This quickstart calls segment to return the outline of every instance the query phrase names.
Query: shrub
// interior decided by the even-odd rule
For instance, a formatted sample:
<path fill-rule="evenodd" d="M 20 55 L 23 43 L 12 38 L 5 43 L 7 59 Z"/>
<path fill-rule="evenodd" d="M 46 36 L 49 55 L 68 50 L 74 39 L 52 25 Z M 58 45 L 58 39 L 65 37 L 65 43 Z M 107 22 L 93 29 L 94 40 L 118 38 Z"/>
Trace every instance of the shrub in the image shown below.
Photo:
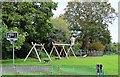
<path fill-rule="evenodd" d="M 97 42 L 93 43 L 93 48 L 98 51 L 103 51 L 105 47 L 104 46 L 101 42 Z"/>

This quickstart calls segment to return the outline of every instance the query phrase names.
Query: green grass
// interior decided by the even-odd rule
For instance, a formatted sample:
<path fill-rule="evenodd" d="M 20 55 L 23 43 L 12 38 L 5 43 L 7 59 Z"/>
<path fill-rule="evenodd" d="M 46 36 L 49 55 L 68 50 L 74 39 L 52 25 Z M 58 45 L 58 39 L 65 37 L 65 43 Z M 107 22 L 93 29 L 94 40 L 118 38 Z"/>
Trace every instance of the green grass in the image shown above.
<path fill-rule="evenodd" d="M 109 56 L 105 55 L 106 56 L 94 57 L 85 57 L 87 58 L 80 57 L 74 58 L 76 57 L 69 57 L 69 59 L 63 58 L 61 59 L 63 60 L 54 60 L 56 59 L 52 58 L 53 61 L 47 63 L 43 62 L 39 63 L 41 62 L 38 62 L 38 60 L 29 58 L 28 59 L 25 63 L 23 60 L 25 59 L 16 59 L 15 62 L 16 66 L 29 65 L 33 66 L 48 65 L 52 65 L 52 70 L 51 68 L 50 72 L 46 73 L 42 73 L 38 72 L 32 74 L 54 74 L 52 75 L 56 74 L 54 75 L 58 74 L 56 75 L 61 74 L 65 74 L 63 75 L 67 74 L 76 75 L 76 74 L 81 75 L 96 75 L 96 64 L 102 64 L 103 66 L 103 70 L 105 75 L 118 75 L 118 57 L 117 55 L 113 55 Z M 3 66 L 12 66 L 12 60 L 3 60 L 2 63 Z M 33 73 L 29 73 L 27 74 L 31 74 Z M 25 73 L 20 73 L 23 74 Z M 46 59 L 45 57 L 44 59 Z"/>

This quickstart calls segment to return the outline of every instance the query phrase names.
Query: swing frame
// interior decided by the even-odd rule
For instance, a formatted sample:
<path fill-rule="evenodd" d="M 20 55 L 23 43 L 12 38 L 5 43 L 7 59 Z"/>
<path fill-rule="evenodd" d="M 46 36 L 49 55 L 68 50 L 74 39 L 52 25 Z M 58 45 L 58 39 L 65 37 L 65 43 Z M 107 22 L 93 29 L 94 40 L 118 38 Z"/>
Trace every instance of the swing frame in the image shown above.
<path fill-rule="evenodd" d="M 36 48 L 36 46 L 39 46 L 41 49 L 42 50 L 45 52 L 48 57 L 50 61 L 52 61 L 49 54 L 47 52 L 44 46 L 44 44 L 40 43 L 42 44 L 38 44 L 31 42 L 32 43 L 32 47 L 29 52 L 25 59 L 23 60 L 26 61 L 33 49 L 34 49 L 39 62 L 41 62 L 41 60 L 39 56 L 40 52 L 39 54 Z"/>
<path fill-rule="evenodd" d="M 69 44 L 60 44 L 54 43 L 52 42 L 53 47 L 52 48 L 51 52 L 50 53 L 50 57 L 52 53 L 55 48 L 55 51 L 60 59 L 62 58 L 60 56 L 63 51 L 64 51 L 65 54 L 67 59 L 68 59 L 68 55 L 70 51 L 71 50 L 75 58 L 76 58 L 76 56 L 72 48 L 73 45 Z M 60 54 L 59 54 L 57 49 L 56 46 L 62 46 L 62 48 L 60 52 Z M 69 46 L 69 47 L 68 51 L 65 50 L 65 46 Z"/>

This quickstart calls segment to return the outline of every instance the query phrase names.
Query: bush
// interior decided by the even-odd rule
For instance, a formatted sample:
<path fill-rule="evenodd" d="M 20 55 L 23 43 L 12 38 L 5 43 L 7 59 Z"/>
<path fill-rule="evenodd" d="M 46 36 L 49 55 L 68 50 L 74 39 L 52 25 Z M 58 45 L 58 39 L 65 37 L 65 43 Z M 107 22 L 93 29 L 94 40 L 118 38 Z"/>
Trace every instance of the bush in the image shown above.
<path fill-rule="evenodd" d="M 118 54 L 118 46 L 119 48 L 118 44 L 110 43 L 112 44 L 110 44 L 106 46 L 104 52 L 106 53 L 103 53 L 109 55 Z"/>
<path fill-rule="evenodd" d="M 96 42 L 94 43 L 93 44 L 93 48 L 98 51 L 104 51 L 104 47 L 105 48 L 103 44 L 100 42 Z"/>

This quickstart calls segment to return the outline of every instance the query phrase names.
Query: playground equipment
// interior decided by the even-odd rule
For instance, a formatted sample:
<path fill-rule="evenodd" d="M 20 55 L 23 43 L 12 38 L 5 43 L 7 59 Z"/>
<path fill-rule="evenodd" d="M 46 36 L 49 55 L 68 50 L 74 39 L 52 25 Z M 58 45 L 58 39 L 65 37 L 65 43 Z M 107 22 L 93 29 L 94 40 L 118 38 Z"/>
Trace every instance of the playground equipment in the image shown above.
<path fill-rule="evenodd" d="M 69 44 L 60 44 L 54 43 L 52 42 L 53 47 L 52 48 L 51 53 L 50 51 L 50 55 L 49 55 L 44 47 L 44 44 L 36 44 L 35 42 L 35 45 L 32 41 L 32 47 L 28 54 L 24 60 L 25 62 L 32 51 L 34 49 L 36 54 L 39 61 L 41 62 L 41 60 L 37 51 L 36 46 L 40 46 L 42 51 L 43 49 L 44 51 L 48 57 L 50 61 L 52 61 L 50 57 L 52 53 L 54 50 L 55 49 L 56 54 L 57 52 L 58 58 L 59 59 L 61 59 L 60 55 L 61 55 L 64 50 L 64 54 L 65 53 L 67 59 L 68 59 L 68 55 L 70 51 L 71 50 L 75 58 L 76 58 L 76 56 L 72 48 L 72 46 L 73 46 L 75 42 L 75 38 L 73 37 L 70 39 L 71 43 Z M 59 54 L 57 49 L 56 46 L 61 46 L 62 48 L 60 52 L 60 54 Z M 68 51 L 65 50 L 65 46 L 69 46 Z M 48 60 L 45 61 L 48 62 Z"/>
<path fill-rule="evenodd" d="M 44 47 L 44 44 L 36 44 L 35 42 L 35 45 L 32 41 L 32 47 L 28 54 L 24 60 L 25 62 L 32 51 L 34 49 L 36 54 L 39 61 L 40 63 L 41 61 L 41 60 L 39 56 L 39 52 L 38 54 L 36 47 L 37 46 L 41 47 L 41 51 L 42 49 L 46 54 L 48 57 L 50 61 L 52 61 L 49 55 Z"/>
<path fill-rule="evenodd" d="M 71 50 L 75 58 L 77 58 L 72 48 L 73 44 L 72 46 L 71 44 L 68 50 L 67 54 L 69 54 L 70 50 Z"/>
<path fill-rule="evenodd" d="M 51 52 L 50 51 L 50 56 L 55 48 L 55 50 L 59 58 L 61 59 L 61 57 L 60 56 L 63 51 L 64 51 L 65 54 L 67 59 L 68 59 L 68 55 L 70 51 L 71 50 L 75 58 L 76 56 L 72 48 L 72 45 L 70 44 L 57 44 L 52 42 L 52 46 L 53 45 Z M 57 49 L 56 46 L 62 46 L 62 48 L 60 52 L 60 54 L 59 54 Z M 67 52 L 66 53 L 65 46 L 70 46 Z"/>
<path fill-rule="evenodd" d="M 6 39 L 10 41 L 10 42 L 13 46 L 13 66 L 14 64 L 14 41 L 18 40 L 18 33 L 16 32 L 7 32 L 6 35 Z"/>

